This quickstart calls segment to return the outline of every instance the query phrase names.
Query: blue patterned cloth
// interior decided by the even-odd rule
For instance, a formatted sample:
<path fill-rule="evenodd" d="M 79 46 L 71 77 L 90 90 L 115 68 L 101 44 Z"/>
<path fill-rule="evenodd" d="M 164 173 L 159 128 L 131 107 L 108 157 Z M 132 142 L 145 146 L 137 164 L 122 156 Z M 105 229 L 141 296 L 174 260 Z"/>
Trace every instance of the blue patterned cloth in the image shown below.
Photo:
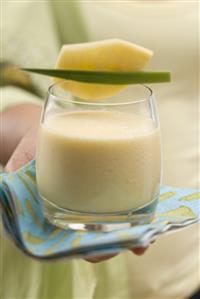
<path fill-rule="evenodd" d="M 182 189 L 165 186 L 161 187 L 160 197 L 154 221 L 152 223 L 121 229 L 111 232 L 97 232 L 77 231 L 69 229 L 65 230 L 52 225 L 46 221 L 43 215 L 41 207 L 41 201 L 36 188 L 35 171 L 35 161 L 31 162 L 16 172 L 9 174 L 2 174 L 0 182 L 0 205 L 2 212 L 2 217 L 5 230 L 18 247 L 26 254 L 34 258 L 50 260 L 65 257 L 85 257 L 89 255 L 99 255 L 109 253 L 116 253 L 131 247 L 146 246 L 160 235 L 169 231 L 179 229 L 196 222 L 200 219 L 200 191 L 192 189 Z"/>

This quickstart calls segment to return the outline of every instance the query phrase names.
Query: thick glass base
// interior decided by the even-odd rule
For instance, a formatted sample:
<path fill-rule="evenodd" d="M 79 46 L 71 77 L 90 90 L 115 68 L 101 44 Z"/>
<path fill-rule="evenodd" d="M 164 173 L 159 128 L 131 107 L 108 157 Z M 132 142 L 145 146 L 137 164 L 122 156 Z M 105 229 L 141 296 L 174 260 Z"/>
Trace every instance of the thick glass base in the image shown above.
<path fill-rule="evenodd" d="M 111 213 L 91 213 L 74 211 L 61 208 L 54 204 L 43 198 L 43 211 L 46 219 L 52 224 L 59 227 L 66 229 L 82 230 L 93 231 L 101 231 L 103 232 L 116 230 L 122 228 L 126 228 L 141 224 L 145 224 L 150 223 L 153 219 L 155 213 L 156 207 L 158 200 L 158 195 L 155 199 L 144 206 L 136 209 L 126 211 Z"/>

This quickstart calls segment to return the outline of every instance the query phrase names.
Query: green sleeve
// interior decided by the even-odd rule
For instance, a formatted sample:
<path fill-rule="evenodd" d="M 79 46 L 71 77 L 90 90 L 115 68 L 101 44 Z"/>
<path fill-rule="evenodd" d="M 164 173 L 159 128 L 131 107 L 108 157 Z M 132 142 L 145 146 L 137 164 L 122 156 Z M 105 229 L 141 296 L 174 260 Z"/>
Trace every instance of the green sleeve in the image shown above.
<path fill-rule="evenodd" d="M 0 111 L 0 112 L 6 108 L 12 106 L 23 103 L 32 103 L 40 105 L 42 104 L 41 98 L 29 92 L 17 87 L 11 86 L 4 86 L 6 87 L 2 87 L 0 91 L 1 92 Z"/>
<path fill-rule="evenodd" d="M 48 3 L 48 1 L 24 1 L 2 1 L 2 16 L 0 41 L 1 47 L 1 53 L 0 62 L 3 63 L 8 62 L 21 67 L 53 67 L 55 63 L 60 47 L 60 42 L 57 34 L 57 30 L 54 21 L 54 17 L 51 8 Z M 50 83 L 49 78 L 33 75 L 31 77 L 34 84 L 42 90 L 43 94 L 45 93 Z"/>

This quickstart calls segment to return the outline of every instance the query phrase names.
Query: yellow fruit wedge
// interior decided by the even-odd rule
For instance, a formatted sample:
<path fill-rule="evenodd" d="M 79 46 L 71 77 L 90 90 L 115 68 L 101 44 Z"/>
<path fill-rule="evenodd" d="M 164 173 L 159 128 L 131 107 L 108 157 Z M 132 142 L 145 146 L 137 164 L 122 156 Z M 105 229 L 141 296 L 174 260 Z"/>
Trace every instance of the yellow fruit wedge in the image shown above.
<path fill-rule="evenodd" d="M 56 66 L 57 69 L 83 70 L 88 71 L 119 71 L 123 72 L 134 71 L 141 71 L 149 61 L 153 55 L 152 51 L 129 42 L 118 39 L 107 40 L 77 44 L 63 45 L 57 59 Z M 104 99 L 115 94 L 127 86 L 125 85 L 92 84 L 88 83 L 78 82 L 70 80 L 66 80 L 63 84 L 63 88 L 69 91 L 74 95 L 83 99 L 94 100 Z M 60 80 L 56 79 L 54 80 L 57 82 Z"/>

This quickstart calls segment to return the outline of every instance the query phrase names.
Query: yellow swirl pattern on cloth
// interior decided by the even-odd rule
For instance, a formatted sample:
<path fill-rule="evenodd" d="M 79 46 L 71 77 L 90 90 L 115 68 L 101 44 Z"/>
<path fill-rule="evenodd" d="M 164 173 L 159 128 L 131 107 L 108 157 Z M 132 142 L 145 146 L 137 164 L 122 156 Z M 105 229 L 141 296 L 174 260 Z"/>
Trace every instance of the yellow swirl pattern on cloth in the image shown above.
<path fill-rule="evenodd" d="M 160 213 L 160 215 L 168 217 L 168 216 L 181 217 L 186 217 L 193 218 L 195 217 L 195 213 L 193 213 L 192 209 L 189 209 L 191 208 L 184 206 L 182 206 L 176 209 L 172 210 L 162 213 Z"/>
<path fill-rule="evenodd" d="M 192 194 L 182 197 L 181 199 L 180 197 L 180 201 L 189 201 L 198 200 L 200 197 L 200 192 L 197 192 Z"/>

